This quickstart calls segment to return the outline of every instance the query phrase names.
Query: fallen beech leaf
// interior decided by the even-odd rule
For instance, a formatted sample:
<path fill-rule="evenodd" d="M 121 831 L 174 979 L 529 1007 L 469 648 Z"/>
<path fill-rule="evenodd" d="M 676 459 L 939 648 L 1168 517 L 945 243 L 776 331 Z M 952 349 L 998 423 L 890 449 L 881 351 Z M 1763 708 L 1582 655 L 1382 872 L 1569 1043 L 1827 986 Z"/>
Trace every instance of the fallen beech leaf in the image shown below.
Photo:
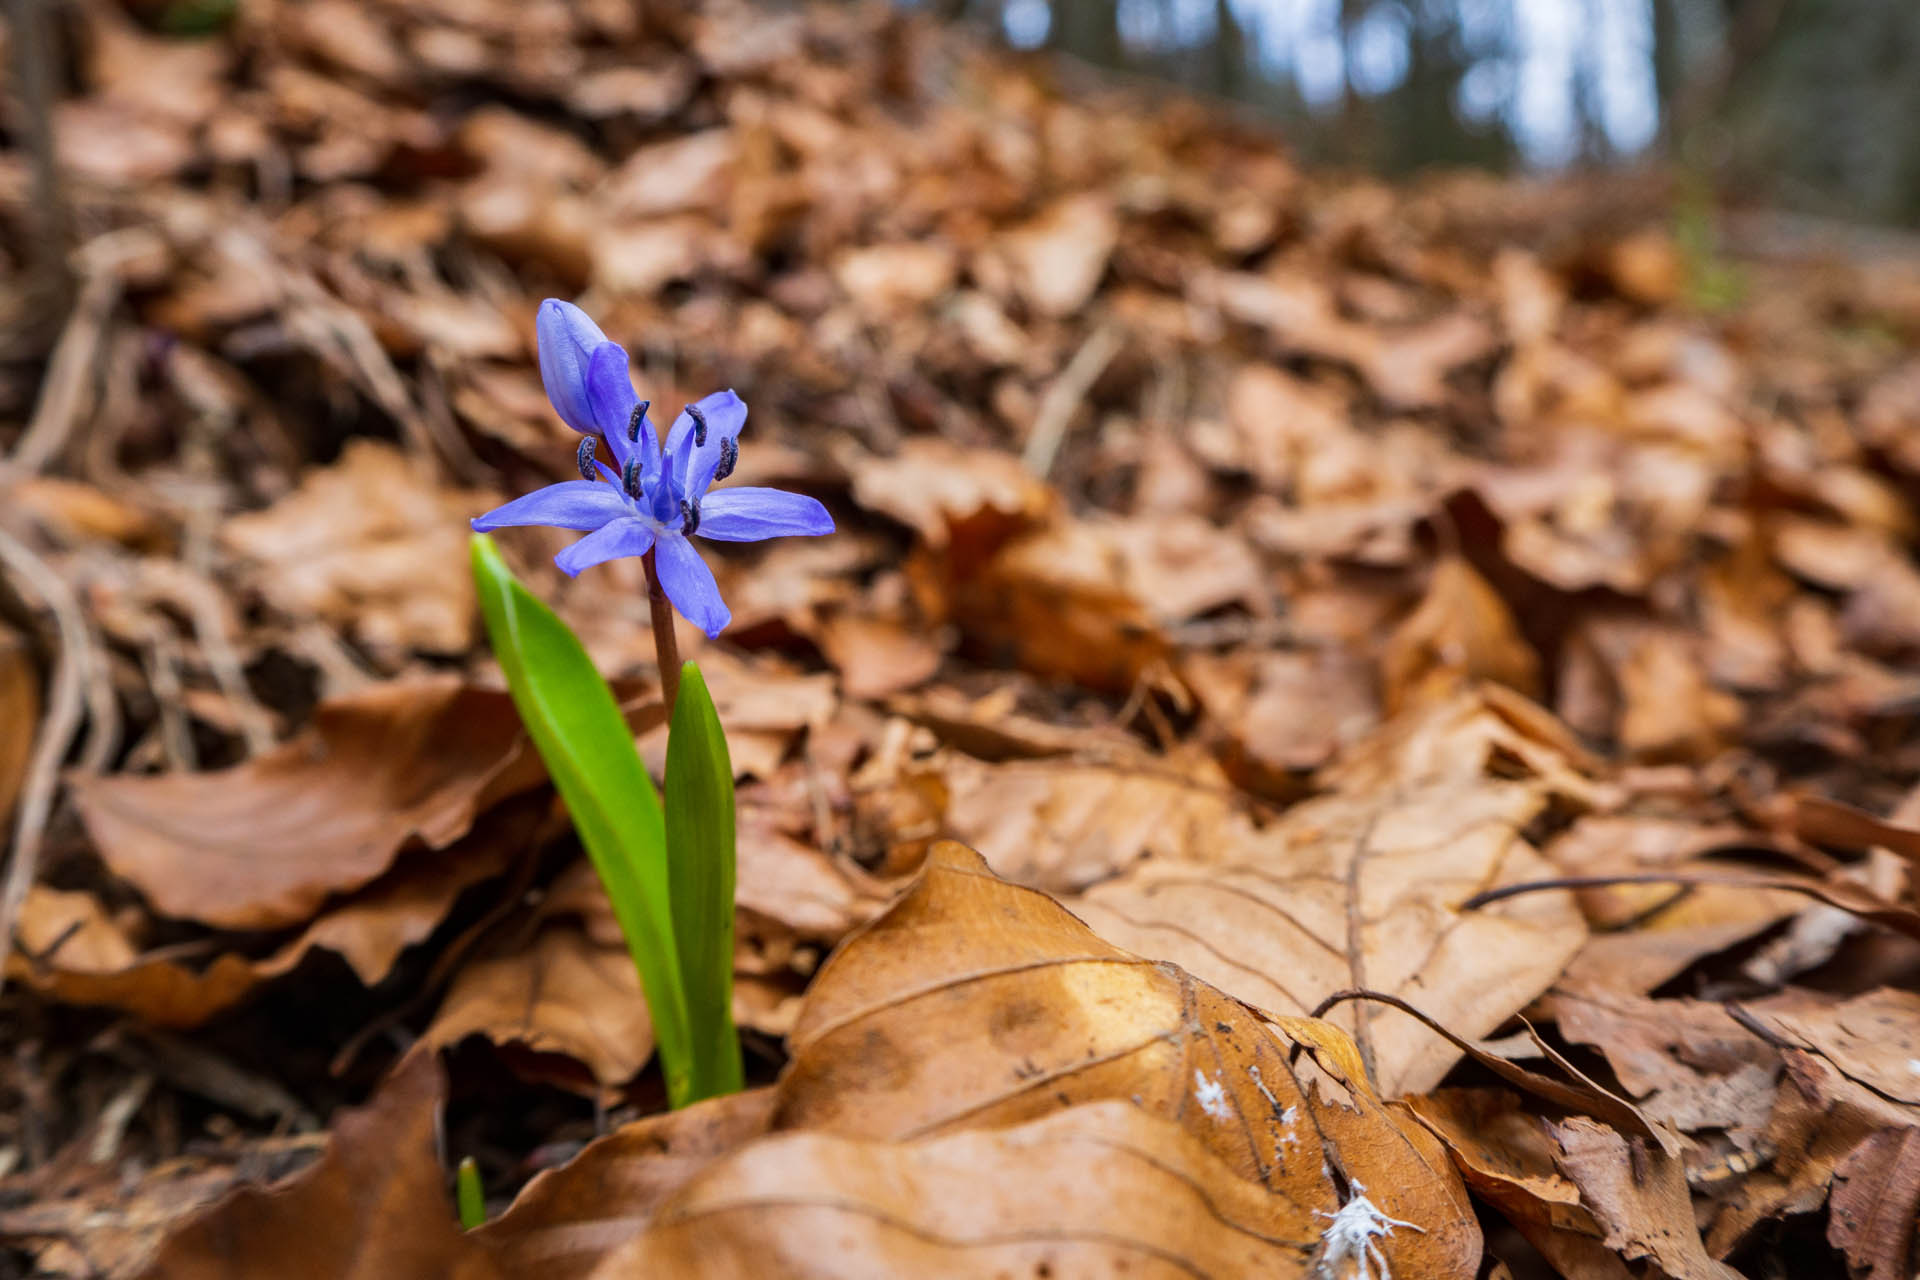
<path fill-rule="evenodd" d="M 841 688 L 849 698 L 880 699 L 924 683 L 938 671 L 943 657 L 941 647 L 922 630 L 891 619 L 850 613 L 836 613 L 828 617 L 820 628 L 819 643 L 829 662 L 839 671 Z"/>
<path fill-rule="evenodd" d="M 1328 762 L 1338 751 L 1364 737 L 1381 719 L 1375 664 L 1341 648 L 1330 647 L 1220 656 L 1193 655 L 1179 669 L 1209 714 L 1221 722 L 1223 766 L 1238 784 L 1263 795 L 1290 798 L 1299 791 L 1304 774 Z"/>
<path fill-rule="evenodd" d="M 586 1276 L 608 1253 L 645 1229 L 659 1205 L 709 1164 L 766 1132 L 776 1095 L 770 1087 L 703 1101 L 683 1109 L 645 1117 L 593 1142 L 562 1167 L 542 1172 L 524 1187 L 507 1210 L 475 1233 L 508 1274 L 567 1280 Z"/>
<path fill-rule="evenodd" d="M 1611 991 L 1556 991 L 1548 1000 L 1560 1031 L 1567 1039 L 1599 1048 L 1623 1088 L 1649 1118 L 1689 1134 L 1709 1130 L 1723 1132 L 1740 1151 L 1755 1152 L 1772 1110 L 1779 1067 L 1779 1053 L 1743 1027 L 1721 1006 L 1688 1000 L 1651 1000 Z"/>
<path fill-rule="evenodd" d="M 1206 761 L 1148 758 L 1105 765 L 1049 760 L 984 764 L 966 757 L 954 757 L 938 772 L 946 790 L 945 831 L 978 850 L 1000 877 L 1051 892 L 1073 892 L 1110 877 L 1141 859 L 1182 858 L 1195 849 L 1219 847 L 1245 837 L 1250 825 L 1225 779 Z"/>
<path fill-rule="evenodd" d="M 547 811 L 544 799 L 535 798 L 537 805 L 498 811 L 485 829 L 440 851 L 416 853 L 364 888 L 326 907 L 301 933 L 259 961 L 235 952 L 221 952 L 206 967 L 191 967 L 176 947 L 142 952 L 92 895 L 34 885 L 23 902 L 18 937 L 27 954 L 9 957 L 7 974 L 68 1004 L 119 1008 L 158 1028 L 198 1027 L 248 997 L 262 984 L 292 973 L 316 947 L 338 954 L 369 988 L 386 977 L 405 948 L 429 937 L 464 889 L 500 873 L 531 837 L 531 827 Z"/>
<path fill-rule="evenodd" d="M 1444 1141 L 1462 1176 L 1475 1194 L 1495 1207 L 1561 1274 L 1575 1280 L 1632 1280 L 1626 1264 L 1602 1242 L 1604 1229 L 1581 1203 L 1579 1188 L 1554 1167 L 1553 1148 L 1540 1118 L 1521 1111 L 1516 1096 L 1496 1089 L 1446 1089 L 1406 1100 L 1406 1105 Z"/>
<path fill-rule="evenodd" d="M 953 558 L 938 566 L 922 551 L 909 566 L 921 583 L 947 577 L 945 584 L 922 591 L 923 600 L 945 604 L 928 612 L 958 622 L 973 650 L 1013 662 L 1039 677 L 1072 679 L 1095 689 L 1129 691 L 1150 665 L 1164 658 L 1169 648 L 1149 601 L 1137 596 L 1125 555 L 1094 524 L 1064 521 L 1006 543 L 977 574 L 957 575 Z"/>
<path fill-rule="evenodd" d="M 1159 517 L 1094 522 L 1093 529 L 1116 550 L 1128 593 L 1159 623 L 1175 623 L 1232 604 L 1241 604 L 1257 616 L 1271 611 L 1268 575 L 1245 540 L 1196 515 L 1172 515 Z"/>
<path fill-rule="evenodd" d="M 870 322 L 883 322 L 903 311 L 921 307 L 950 290 L 956 278 L 957 264 L 953 251 L 943 244 L 930 242 L 905 242 L 852 249 L 841 254 L 833 264 L 835 278 Z"/>
<path fill-rule="evenodd" d="M 546 925 L 524 949 L 470 962 L 456 977 L 422 1038 L 430 1046 L 451 1047 L 470 1035 L 480 1035 L 497 1045 L 560 1058 L 561 1064 L 527 1063 L 527 1075 L 590 1091 L 615 1089 L 636 1077 L 654 1053 L 654 1035 L 637 971 L 624 945 L 603 946 L 570 921 Z"/>
<path fill-rule="evenodd" d="M 1463 1037 L 1484 1036 L 1552 984 L 1586 936 L 1571 895 L 1553 892 L 1504 915 L 1461 907 L 1483 888 L 1542 879 L 1552 868 L 1520 832 L 1553 802 L 1582 804 L 1591 787 L 1576 770 L 1577 751 L 1552 721 L 1511 720 L 1506 699 L 1471 693 L 1388 722 L 1332 767 L 1329 794 L 1304 802 L 1243 839 L 1145 863 L 1067 903 L 1104 938 L 1147 955 L 1170 959 L 1251 1005 L 1286 1013 L 1306 1013 L 1333 992 L 1358 987 L 1396 995 Z M 1353 1029 L 1383 1093 L 1392 1097 L 1433 1087 L 1452 1066 L 1460 1052 L 1409 1018 L 1360 1005 L 1332 1015 Z"/>
<path fill-rule="evenodd" d="M 505 1275 L 478 1242 L 461 1232 L 435 1148 L 444 1079 L 435 1055 L 417 1052 L 402 1062 L 368 1106 L 340 1114 L 320 1162 L 282 1187 L 264 1190 L 248 1186 L 236 1191 L 171 1234 L 145 1276 L 152 1280 L 214 1280 L 269 1275 L 291 1280 L 383 1280 L 388 1277 L 433 1275 L 451 1280 L 488 1280 Z"/>
<path fill-rule="evenodd" d="M 1013 455 L 997 450 L 963 449 L 941 438 L 916 438 L 906 441 L 895 456 L 862 458 L 852 469 L 852 496 L 862 507 L 892 517 L 916 531 L 928 546 L 942 550 L 963 575 L 1015 532 L 1050 520 L 1058 508 L 1058 495 L 1027 471 Z"/>
<path fill-rule="evenodd" d="M 102 857 L 113 872 L 134 884 L 160 914 L 236 929 L 274 928 L 305 921 L 328 895 L 364 886 L 386 871 L 409 840 L 443 849 L 465 834 L 478 813 L 502 799 L 538 785 L 546 776 L 505 693 L 466 687 L 455 677 L 441 677 L 383 684 L 319 706 L 310 729 L 280 747 L 230 770 L 200 774 L 80 776 L 70 780 L 76 805 Z"/>
<path fill-rule="evenodd" d="M 1781 1051 L 1784 1070 L 1763 1142 L 1773 1158 L 1728 1189 L 1708 1231 L 1707 1245 L 1717 1256 L 1725 1256 L 1759 1224 L 1779 1216 L 1817 1211 L 1826 1200 L 1837 1166 L 1873 1134 L 1920 1125 L 1920 1109 L 1888 1100 L 1843 1075 L 1835 1065 L 1814 1053 L 1790 1048 Z"/>
<path fill-rule="evenodd" d="M 1389 639 L 1380 657 L 1385 704 L 1389 714 L 1469 680 L 1485 679 L 1501 683 L 1531 697 L 1539 694 L 1540 666 L 1537 654 L 1521 635 L 1512 614 L 1498 594 L 1462 557 L 1449 555 L 1436 563 L 1425 597 Z"/>
<path fill-rule="evenodd" d="M 1072 197 L 1051 207 L 1034 220 L 1001 236 L 992 249 L 1009 267 L 1014 286 L 1029 308 L 1041 316 L 1064 317 L 1078 313 L 1096 291 L 1119 234 L 1119 223 L 1106 196 L 1089 194 Z"/>
<path fill-rule="evenodd" d="M 1810 993 L 1793 991 L 1766 1000 L 1745 1002 L 1738 1006 L 1749 1026 L 1757 1027 L 1780 1043 L 1820 1054 L 1850 1078 L 1892 1101 L 1920 1107 L 1920 1072 L 1913 1067 L 1920 1059 L 1920 993 L 1889 988 L 1881 989 L 1835 1003 Z"/>
<path fill-rule="evenodd" d="M 1653 1147 L 1625 1137 L 1595 1121 L 1576 1116 L 1561 1123 L 1548 1122 L 1556 1168 L 1579 1188 L 1581 1202 L 1603 1229 L 1605 1243 L 1630 1261 L 1649 1260 L 1674 1280 L 1740 1280 L 1740 1273 L 1710 1257 L 1703 1246 L 1680 1160 Z"/>
<path fill-rule="evenodd" d="M 742 1275 L 1007 1277 L 1011 1276 L 1263 1276 L 1283 1278 L 1361 1274 L 1348 1241 L 1356 1228 L 1372 1236 L 1368 1276 L 1468 1276 L 1479 1250 L 1447 1256 L 1429 1247 L 1419 1225 L 1393 1219 L 1357 1190 L 1344 1216 L 1242 1180 L 1201 1142 L 1169 1122 L 1116 1101 L 1075 1107 L 1019 1125 L 896 1143 L 813 1133 L 782 1134 L 756 1143 L 706 1169 L 657 1211 L 646 1234 L 615 1251 L 591 1274 L 596 1277 Z"/>
<path fill-rule="evenodd" d="M 1846 1254 L 1856 1274 L 1865 1274 L 1869 1280 L 1904 1280 L 1911 1275 L 1907 1262 L 1920 1195 L 1920 1128 L 1885 1129 L 1870 1136 L 1836 1166 L 1827 1239 Z"/>
<path fill-rule="evenodd" d="M 308 471 L 299 488 L 266 510 L 233 517 L 220 526 L 222 545 L 254 566 L 253 585 L 268 602 L 296 618 L 317 617 L 353 634 L 378 651 L 399 656 L 412 649 L 433 653 L 464 653 L 471 644 L 476 607 L 470 576 L 448 569 L 463 563 L 469 518 L 492 505 L 489 495 L 440 488 L 394 446 L 372 441 L 350 441 L 336 465 Z"/>
<path fill-rule="evenodd" d="M 978 855 L 951 841 L 935 845 L 919 878 L 891 910 L 845 942 L 817 975 L 790 1041 L 793 1060 L 780 1082 L 775 1129 L 821 1129 L 835 1135 L 900 1142 L 974 1128 L 1002 1128 L 1107 1099 L 1132 1102 L 1126 1113 L 1173 1121 L 1236 1176 L 1263 1184 L 1305 1217 L 1337 1215 L 1345 1202 L 1331 1171 L 1364 1188 L 1379 1213 L 1420 1227 L 1377 1242 L 1401 1275 L 1453 1275 L 1477 1260 L 1480 1245 L 1452 1172 L 1424 1129 L 1389 1112 L 1372 1092 L 1350 1041 L 1331 1024 L 1302 1019 L 1269 1021 L 1173 967 L 1142 959 L 1098 939 L 1051 898 L 995 879 Z M 1013 1197 L 1028 1204 L 1061 1203 L 1047 1183 Z M 1303 1046 L 1318 1069 L 1304 1074 L 1289 1056 Z M 1013 1179 L 987 1178 L 978 1185 L 1016 1189 Z M 990 1160 L 978 1143 L 949 1148 Z M 1025 1157 L 1036 1176 L 1056 1162 Z M 1086 1177 L 1084 1162 L 1057 1163 Z M 889 1182 L 860 1179 L 877 1190 Z"/>

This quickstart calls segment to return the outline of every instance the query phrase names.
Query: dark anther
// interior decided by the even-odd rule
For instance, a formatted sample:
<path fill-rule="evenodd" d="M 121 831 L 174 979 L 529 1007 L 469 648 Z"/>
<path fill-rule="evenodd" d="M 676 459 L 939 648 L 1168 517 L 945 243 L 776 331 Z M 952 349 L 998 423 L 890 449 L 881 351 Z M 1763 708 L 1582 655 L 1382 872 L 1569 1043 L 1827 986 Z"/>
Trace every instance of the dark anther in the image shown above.
<path fill-rule="evenodd" d="M 739 447 L 736 437 L 723 437 L 721 441 L 721 456 L 714 473 L 714 481 L 724 480 L 735 470 L 739 455 Z"/>
<path fill-rule="evenodd" d="M 708 425 L 704 414 L 697 405 L 690 404 L 685 407 L 685 411 L 694 423 L 694 442 L 696 447 L 704 447 L 707 441 Z"/>
<path fill-rule="evenodd" d="M 697 500 L 681 500 L 681 510 L 683 521 L 682 534 L 690 537 L 697 531 L 700 521 L 700 508 Z"/>
<path fill-rule="evenodd" d="M 650 408 L 650 400 L 641 400 L 636 405 L 631 413 L 627 429 L 627 438 L 630 443 L 637 443 L 643 421 Z"/>
<path fill-rule="evenodd" d="M 630 454 L 623 470 L 622 479 L 622 487 L 629 496 L 636 499 L 641 496 L 640 473 L 640 456 L 637 451 Z"/>
<path fill-rule="evenodd" d="M 598 441 L 597 437 L 587 436 L 581 440 L 577 452 L 577 466 L 583 478 L 590 481 L 595 478 L 594 460 Z"/>

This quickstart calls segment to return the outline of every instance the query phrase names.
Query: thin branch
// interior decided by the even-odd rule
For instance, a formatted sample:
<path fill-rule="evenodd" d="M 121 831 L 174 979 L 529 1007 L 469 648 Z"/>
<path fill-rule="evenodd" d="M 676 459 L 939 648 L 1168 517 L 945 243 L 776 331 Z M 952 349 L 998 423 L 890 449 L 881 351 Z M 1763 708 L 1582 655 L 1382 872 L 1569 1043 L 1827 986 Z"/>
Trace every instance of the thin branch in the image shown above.
<path fill-rule="evenodd" d="M 54 672 L 52 694 L 35 742 L 33 756 L 19 797 L 11 856 L 0 890 L 0 958 L 10 954 L 20 907 L 36 875 L 41 844 L 58 784 L 60 767 L 81 724 L 85 690 L 93 660 L 85 619 L 72 592 L 36 554 L 8 533 L 0 529 L 0 564 L 19 581 L 24 581 L 54 614 L 62 649 Z M 4 970 L 0 968 L 0 986 L 4 986 Z"/>

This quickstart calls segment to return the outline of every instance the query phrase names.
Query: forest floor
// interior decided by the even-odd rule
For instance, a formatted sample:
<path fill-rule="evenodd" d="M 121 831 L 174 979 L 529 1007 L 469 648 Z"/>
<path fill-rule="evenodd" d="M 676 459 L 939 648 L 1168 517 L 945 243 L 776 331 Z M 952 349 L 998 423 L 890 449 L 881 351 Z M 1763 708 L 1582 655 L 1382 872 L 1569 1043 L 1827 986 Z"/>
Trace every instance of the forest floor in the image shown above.
<path fill-rule="evenodd" d="M 1352 1277 L 1905 1277 L 1920 1182 L 1920 256 L 1751 234 L 1658 175 L 1383 182 L 1300 169 L 1279 137 L 1208 105 L 1119 91 L 877 6 L 679 8 L 614 0 L 260 0 L 219 7 L 80 0 L 61 11 L 73 78 L 52 108 L 60 202 L 44 200 L 16 100 L 0 177 L 0 808 L 14 834 L 0 901 L 0 1276 L 1234 1275 Z M 536 304 L 570 297 L 634 353 L 639 390 L 665 410 L 731 385 L 752 409 L 736 479 L 818 495 L 837 534 L 711 552 L 734 622 L 716 643 L 682 630 L 712 687 L 740 779 L 736 1000 L 752 1089 L 667 1113 L 644 1003 L 616 927 L 488 655 L 467 570 L 468 517 L 573 470 L 576 439 L 546 404 L 532 352 Z M 566 534 L 513 530 L 502 548 L 617 683 L 656 769 L 662 747 L 643 578 L 630 561 L 567 578 L 550 564 Z M 492 1221 L 459 1229 L 450 1169 L 477 1160 Z M 32 247 L 49 225 L 73 245 L 69 288 Z"/>

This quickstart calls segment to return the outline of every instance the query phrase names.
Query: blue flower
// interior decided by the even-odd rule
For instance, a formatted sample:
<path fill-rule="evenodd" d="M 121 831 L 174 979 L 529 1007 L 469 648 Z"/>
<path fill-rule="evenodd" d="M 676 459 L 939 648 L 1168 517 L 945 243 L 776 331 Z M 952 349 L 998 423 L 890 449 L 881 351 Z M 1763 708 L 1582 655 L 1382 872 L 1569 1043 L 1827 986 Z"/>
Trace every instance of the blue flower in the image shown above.
<path fill-rule="evenodd" d="M 539 362 L 548 397 L 563 420 L 584 436 L 577 453 L 582 479 L 554 484 L 510 502 L 471 521 L 477 531 L 532 524 L 586 531 L 588 535 L 560 552 L 554 563 L 571 576 L 599 563 L 653 551 L 657 579 L 677 610 L 712 638 L 731 620 L 712 574 L 689 539 L 696 535 L 719 541 L 746 542 L 787 535 L 822 535 L 834 531 L 832 519 L 817 499 L 776 489 L 745 486 L 709 493 L 710 486 L 733 471 L 748 407 L 732 390 L 714 393 L 685 408 L 672 424 L 664 446 L 631 384 L 627 351 L 612 341 L 579 308 L 555 298 L 542 302 L 537 319 Z M 617 470 L 596 457 L 603 436 Z"/>

